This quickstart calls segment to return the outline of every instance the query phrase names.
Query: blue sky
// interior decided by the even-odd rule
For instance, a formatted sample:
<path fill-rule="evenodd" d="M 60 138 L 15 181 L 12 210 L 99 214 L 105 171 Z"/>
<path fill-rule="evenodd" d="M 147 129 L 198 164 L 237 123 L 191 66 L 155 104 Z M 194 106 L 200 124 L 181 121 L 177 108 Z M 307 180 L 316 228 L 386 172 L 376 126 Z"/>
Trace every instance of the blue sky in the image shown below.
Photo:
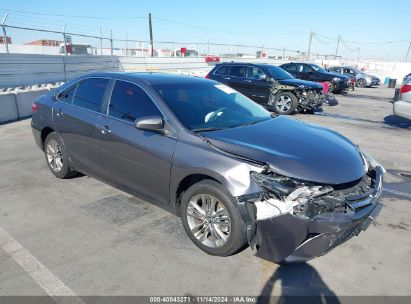
<path fill-rule="evenodd" d="M 213 1 L 187 1 L 183 0 L 173 1 L 136 1 L 127 0 L 107 1 L 85 0 L 55 1 L 38 0 L 34 1 L 15 0 L 0 2 L 0 14 L 4 15 L 6 10 L 10 10 L 9 24 L 61 30 L 66 22 L 68 31 L 99 35 L 100 25 L 106 36 L 112 28 L 114 38 L 125 39 L 126 31 L 129 39 L 148 40 L 148 31 L 147 18 L 149 12 L 158 19 L 153 19 L 154 39 L 166 41 L 201 42 L 212 42 L 232 44 L 262 45 L 272 47 L 306 51 L 310 29 L 319 35 L 314 38 L 311 51 L 322 54 L 335 54 L 336 40 L 340 34 L 345 42 L 340 44 L 339 54 L 348 58 L 357 58 L 357 47 L 361 48 L 361 58 L 369 58 L 395 60 L 403 60 L 408 47 L 408 42 L 389 44 L 366 44 L 370 42 L 385 42 L 411 39 L 410 15 L 409 2 L 396 0 L 378 1 L 365 0 L 357 1 L 322 1 L 318 0 L 304 1 Z M 39 37 L 38 34 L 24 32 L 19 30 L 10 30 L 16 42 Z M 67 16 L 52 16 L 29 14 L 24 12 L 37 12 L 45 14 L 94 16 L 106 18 L 79 18 Z M 173 21 L 195 26 L 191 27 L 166 21 L 161 19 Z M 363 44 L 354 44 L 347 41 L 363 42 Z M 52 38 L 53 34 L 40 34 Z M 240 48 L 240 53 L 249 51 Z"/>

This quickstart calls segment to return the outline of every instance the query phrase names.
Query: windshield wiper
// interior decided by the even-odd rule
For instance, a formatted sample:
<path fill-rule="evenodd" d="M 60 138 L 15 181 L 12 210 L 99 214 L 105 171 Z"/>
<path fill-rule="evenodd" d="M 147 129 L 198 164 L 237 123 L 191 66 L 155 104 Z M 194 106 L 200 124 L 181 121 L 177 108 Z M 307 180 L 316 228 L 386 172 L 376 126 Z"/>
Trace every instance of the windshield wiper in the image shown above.
<path fill-rule="evenodd" d="M 192 132 L 196 132 L 211 131 L 216 131 L 221 130 L 224 128 L 210 127 L 206 127 L 202 128 L 196 128 L 191 130 Z"/>

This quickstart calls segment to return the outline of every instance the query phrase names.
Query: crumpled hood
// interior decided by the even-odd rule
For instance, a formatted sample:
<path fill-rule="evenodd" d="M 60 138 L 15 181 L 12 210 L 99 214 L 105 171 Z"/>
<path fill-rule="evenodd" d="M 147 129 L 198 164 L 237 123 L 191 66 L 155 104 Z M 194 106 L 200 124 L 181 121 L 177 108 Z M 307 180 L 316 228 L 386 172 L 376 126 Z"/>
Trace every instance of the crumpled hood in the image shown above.
<path fill-rule="evenodd" d="M 355 146 L 348 139 L 337 133 L 327 129 L 293 119 L 280 116 L 270 120 L 252 125 L 210 132 L 202 132 L 203 136 L 207 138 L 213 145 L 222 150 L 239 156 L 266 163 L 276 172 L 283 175 L 309 181 L 328 184 L 338 184 L 350 182 L 360 179 L 365 173 L 362 157 Z"/>
<path fill-rule="evenodd" d="M 278 80 L 279 83 L 282 84 L 286 85 L 297 86 L 297 87 L 303 85 L 306 87 L 308 87 L 314 89 L 322 89 L 323 87 L 323 86 L 315 82 L 302 80 L 293 78 L 289 78 L 291 79 L 286 79 Z"/>

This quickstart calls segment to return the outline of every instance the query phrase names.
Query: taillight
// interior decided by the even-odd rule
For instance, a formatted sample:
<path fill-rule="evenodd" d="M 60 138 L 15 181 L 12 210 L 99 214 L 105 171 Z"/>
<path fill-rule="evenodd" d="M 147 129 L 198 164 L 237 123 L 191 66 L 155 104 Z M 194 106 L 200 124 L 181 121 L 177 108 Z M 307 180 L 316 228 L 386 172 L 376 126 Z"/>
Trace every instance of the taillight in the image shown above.
<path fill-rule="evenodd" d="M 209 74 L 208 74 L 204 77 L 207 79 L 209 79 Z"/>
<path fill-rule="evenodd" d="M 406 93 L 410 91 L 411 91 L 411 85 L 403 85 L 400 90 L 400 93 Z"/>
<path fill-rule="evenodd" d="M 34 112 L 38 112 L 37 111 L 39 107 L 39 106 L 36 102 L 32 102 L 32 110 L 33 114 Z"/>

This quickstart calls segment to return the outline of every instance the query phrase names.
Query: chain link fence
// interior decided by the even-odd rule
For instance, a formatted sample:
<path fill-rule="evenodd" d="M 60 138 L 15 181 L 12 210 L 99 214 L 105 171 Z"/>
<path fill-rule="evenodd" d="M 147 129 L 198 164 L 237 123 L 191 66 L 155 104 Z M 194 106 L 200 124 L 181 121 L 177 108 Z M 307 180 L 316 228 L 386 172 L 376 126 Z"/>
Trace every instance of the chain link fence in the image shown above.
<path fill-rule="evenodd" d="M 2 24 L 2 30 L 0 38 L 0 53 L 14 53 L 37 54 L 60 55 L 103 55 L 149 57 L 181 57 L 218 56 L 228 58 L 269 58 L 287 60 L 302 60 L 306 57 L 306 53 L 302 51 L 269 47 L 262 45 L 246 45 L 239 43 L 235 44 L 217 43 L 210 41 L 205 42 L 155 41 L 128 39 L 127 32 L 121 38 L 118 32 L 114 35 L 111 31 L 103 33 L 100 28 L 100 35 L 84 33 L 80 31 L 73 32 L 72 29 L 58 31 L 54 29 L 35 28 L 26 26 Z M 311 54 L 311 58 L 327 57 L 319 54 Z"/>

